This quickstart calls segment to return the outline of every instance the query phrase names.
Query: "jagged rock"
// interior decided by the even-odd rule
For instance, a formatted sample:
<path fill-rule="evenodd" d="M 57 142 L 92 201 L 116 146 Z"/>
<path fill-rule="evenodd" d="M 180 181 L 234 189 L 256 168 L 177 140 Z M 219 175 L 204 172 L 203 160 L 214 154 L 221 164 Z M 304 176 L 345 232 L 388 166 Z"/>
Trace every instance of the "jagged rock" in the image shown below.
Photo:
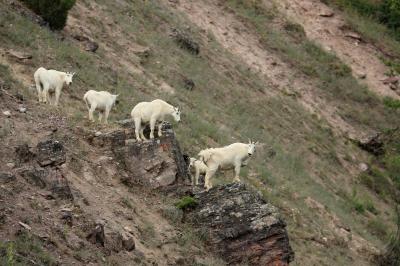
<path fill-rule="evenodd" d="M 127 251 L 131 251 L 135 249 L 135 243 L 133 235 L 129 233 L 125 232 L 123 233 L 122 234 L 122 242 L 123 248 Z"/>
<path fill-rule="evenodd" d="M 358 140 L 357 143 L 360 148 L 373 154 L 377 156 L 385 154 L 384 153 L 384 148 L 382 139 L 380 133 L 376 133 L 364 139 Z"/>
<path fill-rule="evenodd" d="M 319 16 L 324 17 L 333 17 L 335 13 L 333 11 L 329 10 L 324 12 L 323 12 L 319 14 Z"/>
<path fill-rule="evenodd" d="M 7 53 L 11 56 L 19 60 L 32 59 L 32 55 L 23 53 L 18 51 L 11 50 L 10 49 Z"/>
<path fill-rule="evenodd" d="M 127 184 L 143 184 L 148 185 L 154 188 L 169 186 L 177 182 L 181 183 L 189 180 L 186 164 L 177 140 L 170 124 L 164 123 L 162 128 L 163 134 L 162 138 L 156 137 L 155 139 L 142 142 L 130 141 L 124 141 L 124 145 L 120 147 L 120 141 L 122 145 L 122 138 L 117 141 L 118 145 L 112 145 L 112 149 L 114 153 L 115 160 L 123 166 L 128 173 L 127 177 L 122 177 L 122 181 Z M 134 128 L 130 127 L 125 136 L 134 136 Z M 148 136 L 149 132 L 148 125 L 145 129 L 144 134 Z"/>
<path fill-rule="evenodd" d="M 98 134 L 98 132 L 96 132 L 94 138 L 92 138 L 92 142 L 94 145 L 102 147 L 107 146 L 115 147 L 118 146 L 123 146 L 127 137 L 124 130 L 118 130 L 108 133 L 102 133 Z"/>
<path fill-rule="evenodd" d="M 105 242 L 104 223 L 100 221 L 97 221 L 93 229 L 86 237 L 86 238 L 90 243 L 102 246 L 104 247 L 105 243 Z"/>
<path fill-rule="evenodd" d="M 190 91 L 194 89 L 193 88 L 195 87 L 195 84 L 193 80 L 187 78 L 183 78 L 185 79 L 183 80 L 185 89 L 190 90 Z"/>
<path fill-rule="evenodd" d="M 98 43 L 97 43 L 93 41 L 89 38 L 87 36 L 79 35 L 74 35 L 73 38 L 81 42 L 83 42 L 85 51 L 96 52 L 99 47 Z"/>
<path fill-rule="evenodd" d="M 181 48 L 187 49 L 190 52 L 196 55 L 199 54 L 200 48 L 199 44 L 192 39 L 188 34 L 188 33 L 182 31 L 178 29 L 172 29 L 171 36 L 174 38 Z"/>
<path fill-rule="evenodd" d="M 399 83 L 400 77 L 400 76 L 392 76 L 394 77 L 389 77 L 383 80 L 382 79 L 383 84 L 387 85 L 390 84 L 397 85 Z"/>
<path fill-rule="evenodd" d="M 60 165 L 66 162 L 66 154 L 63 144 L 56 140 L 48 140 L 46 141 L 40 142 L 37 146 L 37 161 L 41 166 L 54 165 Z"/>
<path fill-rule="evenodd" d="M 186 220 L 190 222 L 202 232 L 208 232 L 208 243 L 230 264 L 237 264 L 246 262 L 252 265 L 288 265 L 294 258 L 294 253 L 291 248 L 286 230 L 286 225 L 280 216 L 277 209 L 274 206 L 262 199 L 260 195 L 247 189 L 245 185 L 238 183 L 234 183 L 228 185 L 218 186 L 207 192 L 206 191 L 195 193 L 194 197 L 198 203 L 197 207 L 186 212 Z"/>
<path fill-rule="evenodd" d="M 0 183 L 8 183 L 13 181 L 17 179 L 16 178 L 14 174 L 8 173 L 0 173 Z"/>
<path fill-rule="evenodd" d="M 65 237 L 66 243 L 68 247 L 74 250 L 78 250 L 82 249 L 85 245 L 84 241 L 74 234 L 72 233 L 67 233 Z"/>
<path fill-rule="evenodd" d="M 20 173 L 24 178 L 26 181 L 32 185 L 36 186 L 43 189 L 44 188 L 45 188 L 47 184 L 47 180 L 46 180 L 49 173 L 48 170 L 40 168 L 32 168 L 34 169 L 30 169 L 24 170 Z"/>
<path fill-rule="evenodd" d="M 105 236 L 105 246 L 107 249 L 118 253 L 119 252 L 123 250 L 123 240 L 122 235 L 118 232 L 107 232 Z"/>
<path fill-rule="evenodd" d="M 3 111 L 3 115 L 5 115 L 7 117 L 11 117 L 11 112 L 9 111 Z"/>
<path fill-rule="evenodd" d="M 29 161 L 30 160 L 34 157 L 34 155 L 31 151 L 29 145 L 25 143 L 16 147 L 15 151 L 18 158 L 20 162 L 24 163 Z"/>
<path fill-rule="evenodd" d="M 61 170 L 55 168 L 51 169 L 42 168 L 36 167 L 38 168 L 31 168 L 22 170 L 20 173 L 25 179 L 29 183 L 33 185 L 37 186 L 43 189 L 48 188 L 51 192 L 54 197 L 61 199 L 73 199 L 73 196 L 67 180 L 62 173 Z"/>

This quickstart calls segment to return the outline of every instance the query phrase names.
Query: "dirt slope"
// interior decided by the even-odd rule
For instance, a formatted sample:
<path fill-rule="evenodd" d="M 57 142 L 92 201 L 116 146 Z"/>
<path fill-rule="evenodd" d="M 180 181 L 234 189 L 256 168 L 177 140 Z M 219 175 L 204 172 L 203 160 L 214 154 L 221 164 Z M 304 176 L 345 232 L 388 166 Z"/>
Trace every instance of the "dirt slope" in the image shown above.
<path fill-rule="evenodd" d="M 387 85 L 383 84 L 382 80 L 386 79 L 390 69 L 378 58 L 382 55 L 374 46 L 363 40 L 361 36 L 356 33 L 351 31 L 346 25 L 345 21 L 339 10 L 334 10 L 318 0 L 297 0 L 289 1 L 275 1 L 279 10 L 293 20 L 303 26 L 308 38 L 320 44 L 325 49 L 334 53 L 344 62 L 352 68 L 355 77 L 367 85 L 369 89 L 381 96 L 389 96 L 400 100 L 400 96 L 396 93 Z"/>

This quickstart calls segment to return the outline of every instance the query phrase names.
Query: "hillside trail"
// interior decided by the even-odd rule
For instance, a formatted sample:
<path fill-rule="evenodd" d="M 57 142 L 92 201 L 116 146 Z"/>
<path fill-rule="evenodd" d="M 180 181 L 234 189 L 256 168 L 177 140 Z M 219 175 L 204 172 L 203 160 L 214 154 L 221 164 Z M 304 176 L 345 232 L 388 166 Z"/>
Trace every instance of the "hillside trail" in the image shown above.
<path fill-rule="evenodd" d="M 363 40 L 361 36 L 346 27 L 346 20 L 338 10 L 334 10 L 318 0 L 281 0 L 274 1 L 278 10 L 289 18 L 303 26 L 307 36 L 311 40 L 319 44 L 327 51 L 333 52 L 344 62 L 352 68 L 354 76 L 362 83 L 366 84 L 371 91 L 381 96 L 389 96 L 400 100 L 400 95 L 390 89 L 389 85 L 383 84 L 382 80 L 386 79 L 389 68 L 379 59 L 380 53 L 373 45 Z"/>

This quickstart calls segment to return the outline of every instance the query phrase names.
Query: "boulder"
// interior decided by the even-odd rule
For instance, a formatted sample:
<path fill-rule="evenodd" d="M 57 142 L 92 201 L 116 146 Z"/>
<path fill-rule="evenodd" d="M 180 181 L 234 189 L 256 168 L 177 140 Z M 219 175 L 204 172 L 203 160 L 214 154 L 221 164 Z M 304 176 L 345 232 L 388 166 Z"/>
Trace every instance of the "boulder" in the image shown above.
<path fill-rule="evenodd" d="M 133 139 L 125 139 L 122 146 L 123 134 L 119 134 L 109 133 L 110 136 L 114 136 L 111 141 L 106 141 L 109 145 L 114 154 L 115 160 L 129 173 L 121 180 L 126 184 L 141 184 L 155 188 L 165 187 L 177 183 L 189 182 L 189 177 L 186 163 L 177 140 L 170 124 L 164 123 L 162 128 L 163 136 L 150 140 L 139 142 Z M 125 133 L 124 137 L 134 137 L 134 130 L 129 121 L 120 123 L 128 127 Z M 150 130 L 148 126 L 145 129 L 144 134 L 148 136 Z"/>
<path fill-rule="evenodd" d="M 29 145 L 25 143 L 16 147 L 15 152 L 19 161 L 22 163 L 28 162 L 30 160 L 34 157 L 34 155 L 31 151 L 29 146 L 27 146 Z"/>
<path fill-rule="evenodd" d="M 188 33 L 178 29 L 172 29 L 172 31 L 170 35 L 172 36 L 181 48 L 183 48 L 196 55 L 199 54 L 200 48 L 199 44 L 195 41 L 191 37 Z"/>
<path fill-rule="evenodd" d="M 90 233 L 86 236 L 87 241 L 88 241 L 93 244 L 95 244 L 99 246 L 103 246 L 104 248 L 105 242 L 104 223 L 101 221 L 97 221 L 93 227 L 93 228 Z"/>
<path fill-rule="evenodd" d="M 60 142 L 56 140 L 48 140 L 46 141 L 40 142 L 37 146 L 36 152 L 37 154 L 36 159 L 40 166 L 44 167 L 42 166 L 54 165 L 54 166 L 63 164 L 66 160 L 66 153 L 64 147 L 61 142 Z"/>
<path fill-rule="evenodd" d="M 0 172 L 0 184 L 3 183 L 8 183 L 16 180 L 16 179 L 15 175 L 10 173 Z"/>
<path fill-rule="evenodd" d="M 234 264 L 247 263 L 250 265 L 288 265 L 294 258 L 294 253 L 290 245 L 285 223 L 278 212 L 277 208 L 267 202 L 258 194 L 248 189 L 244 184 L 238 183 L 234 183 L 215 187 L 208 191 L 197 192 L 193 195 L 198 204 L 195 208 L 186 210 L 186 221 L 190 222 L 201 232 L 207 232 L 207 238 L 212 250 L 215 250 L 220 256 L 224 258 L 229 265 Z"/>

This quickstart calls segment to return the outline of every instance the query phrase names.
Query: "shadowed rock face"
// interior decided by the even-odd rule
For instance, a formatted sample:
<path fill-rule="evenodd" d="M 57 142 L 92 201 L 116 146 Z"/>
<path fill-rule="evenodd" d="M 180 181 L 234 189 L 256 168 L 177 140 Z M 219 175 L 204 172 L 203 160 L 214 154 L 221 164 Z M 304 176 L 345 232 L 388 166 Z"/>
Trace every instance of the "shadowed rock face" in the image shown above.
<path fill-rule="evenodd" d="M 214 250 L 222 256 L 229 264 L 244 263 L 248 263 L 251 265 L 288 265 L 294 258 L 294 253 L 291 248 L 286 230 L 286 224 L 281 218 L 276 208 L 262 199 L 259 195 L 247 189 L 245 185 L 237 183 L 216 187 L 207 192 L 205 191 L 197 193 L 194 196 L 198 203 L 197 207 L 191 210 L 186 213 L 186 219 L 203 232 L 207 232 L 208 236 L 208 240 Z"/>
<path fill-rule="evenodd" d="M 116 159 L 129 175 L 122 177 L 122 181 L 127 184 L 141 184 L 155 188 L 164 187 L 175 184 L 184 182 L 189 180 L 187 169 L 187 164 L 181 151 L 177 140 L 170 124 L 164 122 L 162 130 L 163 135 L 154 139 L 141 142 L 137 142 L 134 138 L 134 127 L 129 120 L 121 123 L 125 130 L 119 130 L 97 136 L 92 138 L 92 143 L 103 147 L 108 146 L 113 152 Z M 149 131 L 149 127 L 147 126 L 144 133 L 148 136 Z"/>
<path fill-rule="evenodd" d="M 25 144 L 23 149 L 19 147 L 16 150 L 16 154 L 20 162 L 25 162 L 19 174 L 24 177 L 28 183 L 43 189 L 46 188 L 50 190 L 53 196 L 62 199 L 72 200 L 73 196 L 67 180 L 59 167 L 66 162 L 66 153 L 63 144 L 56 140 L 47 140 L 38 143 L 38 144 L 33 154 Z M 25 152 L 26 149 L 29 152 Z M 24 150 L 24 152 L 20 151 Z"/>

